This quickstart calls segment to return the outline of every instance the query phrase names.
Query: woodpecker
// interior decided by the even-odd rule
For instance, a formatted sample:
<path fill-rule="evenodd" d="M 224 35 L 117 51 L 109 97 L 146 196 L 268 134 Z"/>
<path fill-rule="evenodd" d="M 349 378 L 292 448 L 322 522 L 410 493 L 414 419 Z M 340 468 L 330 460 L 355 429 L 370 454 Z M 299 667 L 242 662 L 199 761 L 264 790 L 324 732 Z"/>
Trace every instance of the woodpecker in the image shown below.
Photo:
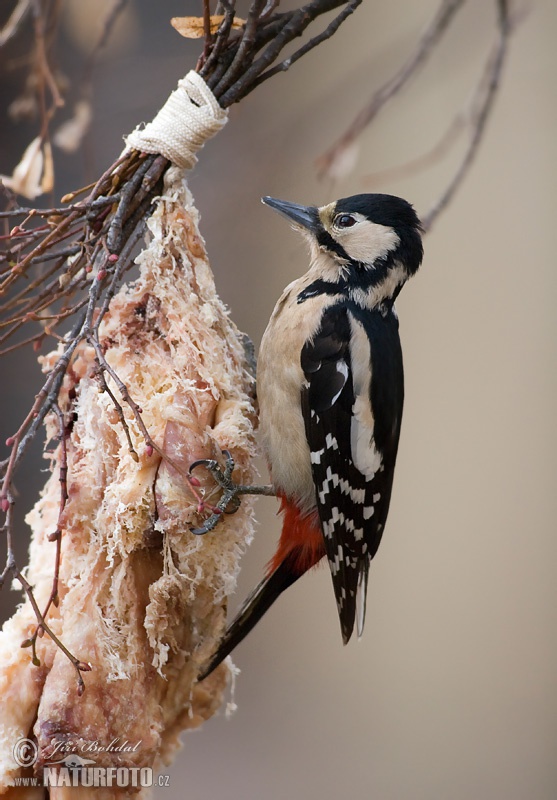
<path fill-rule="evenodd" d="M 203 679 L 232 651 L 285 589 L 325 557 L 329 564 L 344 644 L 350 640 L 355 624 L 359 637 L 363 633 L 369 565 L 380 544 L 388 513 L 403 410 L 404 381 L 398 319 L 393 303 L 407 280 L 419 269 L 423 254 L 420 222 L 412 206 L 401 198 L 384 194 L 359 194 L 319 207 L 299 205 L 265 196 L 263 202 L 286 217 L 307 238 L 311 261 L 307 273 L 287 286 L 275 307 L 261 343 L 257 369 L 257 393 L 260 411 L 260 431 L 275 494 L 280 498 L 283 518 L 280 540 L 265 576 L 240 609 L 199 679 Z M 223 482 L 229 489 L 231 465 Z"/>

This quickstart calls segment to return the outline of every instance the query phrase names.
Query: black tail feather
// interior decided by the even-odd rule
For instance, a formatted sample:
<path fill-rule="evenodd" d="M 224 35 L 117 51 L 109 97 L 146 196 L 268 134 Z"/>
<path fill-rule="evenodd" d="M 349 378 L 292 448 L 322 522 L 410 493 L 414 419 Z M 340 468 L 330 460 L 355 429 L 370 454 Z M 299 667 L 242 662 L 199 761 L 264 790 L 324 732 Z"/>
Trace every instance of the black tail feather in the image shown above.
<path fill-rule="evenodd" d="M 198 681 L 202 681 L 222 662 L 253 628 L 282 592 L 294 583 L 300 576 L 293 572 L 287 561 L 283 561 L 273 572 L 262 580 L 244 602 L 234 619 L 227 629 L 217 649 L 206 665 L 202 668 L 198 677 Z"/>

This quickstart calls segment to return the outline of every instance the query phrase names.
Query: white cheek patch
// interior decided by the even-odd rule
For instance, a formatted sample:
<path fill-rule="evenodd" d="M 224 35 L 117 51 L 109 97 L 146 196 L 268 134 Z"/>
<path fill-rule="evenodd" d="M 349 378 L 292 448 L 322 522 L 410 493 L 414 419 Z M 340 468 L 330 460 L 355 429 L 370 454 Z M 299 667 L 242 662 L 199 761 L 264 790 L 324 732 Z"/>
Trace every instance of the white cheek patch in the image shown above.
<path fill-rule="evenodd" d="M 351 260 L 358 261 L 372 266 L 376 260 L 381 259 L 397 248 L 400 243 L 400 238 L 391 227 L 378 224 L 362 218 L 353 227 L 340 231 L 335 231 L 335 236 Z"/>

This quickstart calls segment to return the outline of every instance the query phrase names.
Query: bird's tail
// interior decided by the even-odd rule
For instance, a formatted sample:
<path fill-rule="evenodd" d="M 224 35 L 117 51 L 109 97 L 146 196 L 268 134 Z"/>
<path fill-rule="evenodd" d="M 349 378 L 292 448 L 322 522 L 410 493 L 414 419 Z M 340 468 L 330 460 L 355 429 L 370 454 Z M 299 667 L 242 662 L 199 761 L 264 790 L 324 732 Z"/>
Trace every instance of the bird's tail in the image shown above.
<path fill-rule="evenodd" d="M 266 576 L 248 597 L 225 633 L 216 651 L 200 672 L 198 680 L 203 680 L 218 666 L 247 635 L 284 590 L 290 586 L 304 573 L 318 563 L 325 553 L 322 534 L 316 511 L 303 513 L 296 504 L 281 495 L 281 512 L 283 516 L 282 532 L 277 550 L 268 565 Z"/>
<path fill-rule="evenodd" d="M 217 649 L 209 661 L 202 669 L 198 677 L 200 682 L 211 673 L 232 651 L 247 635 L 262 617 L 282 592 L 294 583 L 300 575 L 294 573 L 287 562 L 282 562 L 268 575 L 260 582 L 244 602 L 233 621 L 227 629 Z"/>

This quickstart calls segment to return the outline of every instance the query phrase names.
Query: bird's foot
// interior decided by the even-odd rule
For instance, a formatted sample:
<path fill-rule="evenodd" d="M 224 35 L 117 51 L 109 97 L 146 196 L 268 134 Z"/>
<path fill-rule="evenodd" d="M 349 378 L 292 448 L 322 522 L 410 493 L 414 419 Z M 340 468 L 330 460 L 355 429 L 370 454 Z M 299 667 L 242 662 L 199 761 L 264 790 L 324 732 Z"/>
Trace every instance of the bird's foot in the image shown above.
<path fill-rule="evenodd" d="M 275 492 L 272 486 L 247 486 L 234 483 L 232 476 L 235 466 L 234 461 L 229 451 L 223 450 L 225 461 L 224 470 L 215 459 L 203 459 L 197 460 L 190 465 L 189 471 L 190 475 L 194 469 L 203 466 L 208 469 L 216 482 L 221 488 L 223 493 L 217 504 L 212 506 L 205 505 L 212 513 L 200 527 L 190 529 L 195 535 L 202 535 L 214 529 L 223 513 L 233 514 L 239 509 L 241 501 L 240 496 L 244 494 L 253 494 L 274 496 Z"/>

